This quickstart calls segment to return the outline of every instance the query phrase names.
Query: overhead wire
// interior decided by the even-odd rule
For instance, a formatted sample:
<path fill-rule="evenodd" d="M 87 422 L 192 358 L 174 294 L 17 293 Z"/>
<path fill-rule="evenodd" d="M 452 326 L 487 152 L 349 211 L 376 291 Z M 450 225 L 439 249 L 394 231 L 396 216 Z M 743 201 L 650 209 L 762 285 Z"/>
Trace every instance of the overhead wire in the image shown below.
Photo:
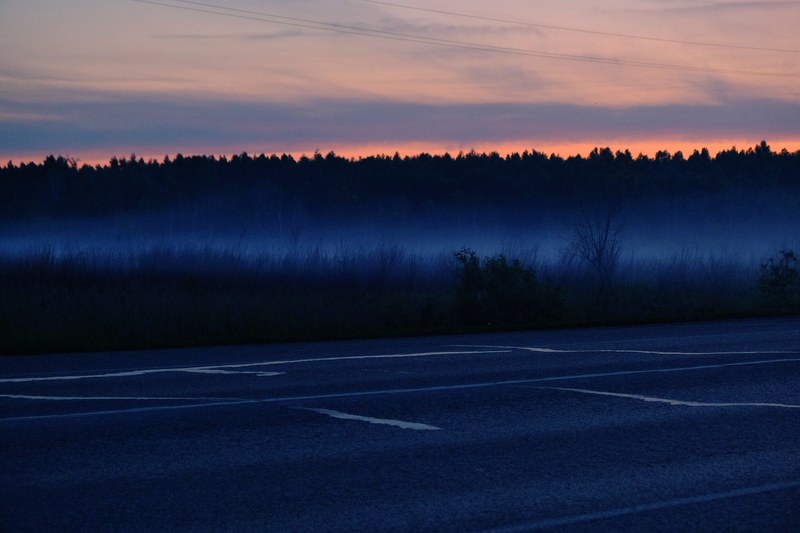
<path fill-rule="evenodd" d="M 768 52 L 791 53 L 800 53 L 800 49 L 762 47 L 736 44 L 666 38 L 651 36 L 594 30 L 510 19 L 485 16 L 460 12 L 415 6 L 393 2 L 378 0 L 353 0 L 360 2 L 422 12 L 467 18 L 477 20 L 552 30 L 627 39 L 651 41 L 685 45 L 736 49 Z"/>
<path fill-rule="evenodd" d="M 619 59 L 599 56 L 568 54 L 493 45 L 457 40 L 440 38 L 387 30 L 376 29 L 350 25 L 234 8 L 211 3 L 188 0 L 172 0 L 173 4 L 156 0 L 130 0 L 133 2 L 227 17 L 257 21 L 324 31 L 400 41 L 480 51 L 519 55 L 561 60 L 667 70 L 752 76 L 783 77 L 800 77 L 800 73 L 772 72 L 717 68 Z"/>

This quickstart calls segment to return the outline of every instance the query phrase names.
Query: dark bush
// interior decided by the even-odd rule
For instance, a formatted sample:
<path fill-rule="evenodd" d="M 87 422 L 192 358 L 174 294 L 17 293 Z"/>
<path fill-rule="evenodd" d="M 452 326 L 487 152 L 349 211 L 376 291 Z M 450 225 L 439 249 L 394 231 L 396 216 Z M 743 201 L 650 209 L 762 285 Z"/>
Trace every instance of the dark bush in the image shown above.
<path fill-rule="evenodd" d="M 484 259 L 482 265 L 480 259 L 473 250 L 466 248 L 454 254 L 461 267 L 456 292 L 456 314 L 463 325 L 470 326 L 513 327 L 543 325 L 560 313 L 561 303 L 560 291 L 549 284 L 540 284 L 533 268 L 523 266 L 519 260 L 509 261 L 503 254 Z"/>
<path fill-rule="evenodd" d="M 797 254 L 793 251 L 781 250 L 777 257 L 770 257 L 766 262 L 761 264 L 759 277 L 756 284 L 762 296 L 762 304 L 774 313 L 789 313 L 800 312 L 800 265 Z"/>

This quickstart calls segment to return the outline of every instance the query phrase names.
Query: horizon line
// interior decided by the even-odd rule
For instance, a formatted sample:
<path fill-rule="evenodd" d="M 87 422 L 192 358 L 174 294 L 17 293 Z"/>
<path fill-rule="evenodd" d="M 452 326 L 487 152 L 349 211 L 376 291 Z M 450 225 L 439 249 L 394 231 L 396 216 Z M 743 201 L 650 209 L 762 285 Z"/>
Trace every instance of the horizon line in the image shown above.
<path fill-rule="evenodd" d="M 130 160 L 132 155 L 147 162 L 182 157 L 200 157 L 229 158 L 246 154 L 251 157 L 290 156 L 296 160 L 304 157 L 311 158 L 318 154 L 325 156 L 332 153 L 336 156 L 355 161 L 376 157 L 417 157 L 424 154 L 438 156 L 465 154 L 490 155 L 495 153 L 502 157 L 535 153 L 567 159 L 571 157 L 588 157 L 592 151 L 609 149 L 615 154 L 629 152 L 635 159 L 642 156 L 653 157 L 659 152 L 665 152 L 673 156 L 679 152 L 686 156 L 705 150 L 714 158 L 719 152 L 748 150 L 766 143 L 774 154 L 785 150 L 791 153 L 800 152 L 800 139 L 782 139 L 771 142 L 763 138 L 756 141 L 750 139 L 732 138 L 697 142 L 686 140 L 644 141 L 599 143 L 581 142 L 551 143 L 540 143 L 540 147 L 521 142 L 477 143 L 466 145 L 460 143 L 426 142 L 368 144 L 364 143 L 345 144 L 331 143 L 328 149 L 316 148 L 312 149 L 259 149 L 249 145 L 236 150 L 229 146 L 219 149 L 208 147 L 186 147 L 187 149 L 170 149 L 163 151 L 150 147 L 132 147 L 128 150 L 117 149 L 101 150 L 91 149 L 40 151 L 0 156 L 0 166 L 43 163 L 49 156 L 76 161 L 80 166 L 106 166 L 113 160 Z"/>

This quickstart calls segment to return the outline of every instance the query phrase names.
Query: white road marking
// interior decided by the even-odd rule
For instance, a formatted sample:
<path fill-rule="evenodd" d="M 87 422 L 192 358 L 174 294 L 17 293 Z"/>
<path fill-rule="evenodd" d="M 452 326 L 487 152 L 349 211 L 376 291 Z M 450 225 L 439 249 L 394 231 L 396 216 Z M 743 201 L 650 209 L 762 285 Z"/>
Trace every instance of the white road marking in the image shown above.
<path fill-rule="evenodd" d="M 422 430 L 440 430 L 441 428 L 434 426 L 421 423 L 409 422 L 397 420 L 376 418 L 350 414 L 328 409 L 316 408 L 298 408 L 304 410 L 311 411 L 339 419 L 363 421 L 368 423 L 395 426 L 405 429 Z"/>
<path fill-rule="evenodd" d="M 254 375 L 261 377 L 270 377 L 285 374 L 284 372 L 272 372 L 250 371 L 237 371 L 225 370 L 217 368 L 207 368 L 203 369 L 184 370 L 188 373 L 207 374 L 212 374 L 235 375 L 235 374 Z"/>
<path fill-rule="evenodd" d="M 77 418 L 121 414 L 131 414 L 190 409 L 205 407 L 226 406 L 244 405 L 257 403 L 257 400 L 243 400 L 239 401 L 229 401 L 211 402 L 199 404 L 191 404 L 159 406 L 134 408 L 83 412 L 78 412 L 59 414 L 37 415 L 2 418 L 0 422 L 17 422 L 69 418 Z"/>
<path fill-rule="evenodd" d="M 0 398 L 34 400 L 57 401 L 111 401 L 115 400 L 134 401 L 201 401 L 205 402 L 212 401 L 216 402 L 223 401 L 240 402 L 245 400 L 238 398 L 193 397 L 145 397 L 133 396 L 129 397 L 121 396 L 56 396 L 34 395 L 8 394 L 0 394 Z"/>
<path fill-rule="evenodd" d="M 750 496 L 800 488 L 800 481 L 788 481 L 788 482 L 769 484 L 733 490 L 679 498 L 646 504 L 641 504 L 609 510 L 550 519 L 507 527 L 488 530 L 494 533 L 513 533 L 570 526 L 600 520 L 620 517 L 645 512 L 656 511 L 690 505 L 712 502 L 737 497 Z"/>
<path fill-rule="evenodd" d="M 782 350 L 741 351 L 723 351 L 701 352 L 664 351 L 646 350 L 622 349 L 605 349 L 601 350 L 585 350 L 582 352 L 591 352 L 593 351 L 619 353 L 629 353 L 655 355 L 682 355 L 693 356 L 697 355 L 701 356 L 706 355 L 712 356 L 717 355 L 746 355 L 769 354 L 798 354 L 800 351 Z"/>
<path fill-rule="evenodd" d="M 217 406 L 226 406 L 263 403 L 281 403 L 341 398 L 348 398 L 403 394 L 439 392 L 493 387 L 559 381 L 654 373 L 668 373 L 767 364 L 800 362 L 800 358 L 765 360 L 685 367 L 677 367 L 658 369 L 620 371 L 589 374 L 582 374 L 490 382 L 398 389 L 346 392 L 315 395 L 270 398 L 247 400 L 171 406 L 162 406 L 76 413 L 0 418 L 0 422 L 4 422 L 101 415 L 135 413 L 198 408 Z"/>
<path fill-rule="evenodd" d="M 515 350 L 520 350 L 544 353 L 579 353 L 581 350 L 566 350 L 538 347 L 516 346 L 501 346 L 479 345 L 450 345 L 448 346 L 463 348 L 485 348 Z"/>
<path fill-rule="evenodd" d="M 105 373 L 101 374 L 84 374 L 0 379 L 0 383 L 21 383 L 51 381 L 64 381 L 88 379 L 135 377 L 152 374 L 169 373 L 226 373 L 225 369 L 247 368 L 265 366 L 283 365 L 313 362 L 353 360 L 424 357 L 428 356 L 457 355 L 487 354 L 492 353 L 506 353 L 511 350 L 480 350 L 476 351 L 445 351 L 398 354 L 332 357 L 326 358 L 312 358 L 223 365 L 214 365 L 194 367 L 160 368 Z M 256 372 L 257 375 L 270 376 L 284 374 L 281 372 Z"/>
<path fill-rule="evenodd" d="M 734 351 L 700 352 L 664 351 L 629 349 L 589 349 L 567 350 L 535 347 L 523 346 L 499 346 L 477 345 L 453 345 L 454 347 L 503 349 L 520 350 L 541 353 L 625 353 L 655 355 L 681 355 L 694 356 L 707 355 L 711 356 L 716 355 L 746 355 L 769 354 L 798 354 L 800 351 L 771 350 L 763 351 Z"/>
<path fill-rule="evenodd" d="M 800 405 L 792 404 L 751 402 L 703 402 L 687 401 L 655 397 L 634 394 L 618 393 L 577 388 L 555 387 L 536 387 L 539 389 L 564 391 L 607 396 L 636 399 L 647 402 L 665 403 L 670 405 L 677 406 L 706 407 L 770 407 L 800 409 Z"/>

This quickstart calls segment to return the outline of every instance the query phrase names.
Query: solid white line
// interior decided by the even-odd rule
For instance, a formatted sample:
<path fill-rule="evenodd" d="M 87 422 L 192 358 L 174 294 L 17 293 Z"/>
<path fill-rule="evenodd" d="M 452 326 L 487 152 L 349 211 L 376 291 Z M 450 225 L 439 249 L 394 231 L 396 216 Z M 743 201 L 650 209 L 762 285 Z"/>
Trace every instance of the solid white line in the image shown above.
<path fill-rule="evenodd" d="M 727 491 L 661 501 L 648 504 L 640 504 L 621 508 L 544 520 L 489 530 L 493 533 L 512 533 L 576 525 L 583 523 L 640 513 L 654 511 L 695 504 L 705 503 L 737 497 L 750 496 L 780 491 L 800 488 L 800 480 L 770 484 Z"/>
<path fill-rule="evenodd" d="M 283 403 L 324 399 L 366 397 L 372 396 L 437 392 L 483 388 L 580 379 L 589 379 L 616 376 L 655 373 L 668 373 L 765 364 L 795 362 L 800 362 L 800 358 L 743 362 L 687 367 L 677 367 L 661 369 L 637 370 L 572 375 L 501 381 L 413 388 L 347 392 L 316 395 L 271 398 L 225 402 L 215 402 L 203 404 L 152 407 L 76 413 L 0 418 L 0 422 L 18 421 L 113 414 L 135 413 L 207 407 L 226 405 L 237 405 L 263 403 Z"/>
<path fill-rule="evenodd" d="M 261 377 L 270 377 L 285 374 L 285 372 L 272 372 L 250 371 L 237 371 L 225 370 L 217 368 L 205 368 L 203 369 L 196 369 L 184 370 L 184 372 L 190 373 L 224 375 L 235 375 L 239 374 L 248 375 L 255 375 Z"/>
<path fill-rule="evenodd" d="M 363 421 L 368 423 L 395 426 L 405 429 L 422 430 L 440 430 L 441 428 L 435 426 L 419 423 L 402 421 L 398 420 L 376 418 L 350 414 L 328 409 L 316 408 L 301 408 L 301 409 L 315 412 L 339 419 Z"/>
<path fill-rule="evenodd" d="M 223 365 L 211 365 L 207 366 L 147 369 L 97 374 L 86 374 L 0 379 L 0 383 L 20 383 L 50 381 L 66 381 L 86 379 L 116 378 L 125 377 L 136 377 L 144 375 L 164 373 L 230 373 L 223 369 L 228 369 L 280 365 L 314 362 L 372 359 L 403 358 L 449 355 L 463 355 L 497 353 L 506 353 L 511 350 L 480 350 L 478 351 L 445 351 L 402 354 L 371 355 L 359 356 L 349 356 L 322 358 L 312 358 Z M 283 374 L 282 372 L 257 372 L 256 375 L 269 376 Z"/>
<path fill-rule="evenodd" d="M 636 399 L 648 402 L 664 403 L 675 406 L 708 407 L 771 407 L 799 409 L 800 405 L 775 403 L 743 402 L 736 402 L 732 403 L 722 402 L 701 402 L 677 400 L 633 394 L 617 393 L 576 388 L 554 387 L 537 387 L 538 389 L 566 391 L 587 394 Z"/>
<path fill-rule="evenodd" d="M 521 350 L 542 353 L 578 353 L 582 350 L 567 350 L 547 348 L 538 347 L 516 346 L 501 346 L 479 345 L 449 345 L 453 347 L 468 348 L 484 348 L 516 350 Z"/>
<path fill-rule="evenodd" d="M 655 355 L 676 355 L 699 356 L 732 355 L 746 355 L 769 354 L 796 354 L 800 353 L 799 351 L 788 351 L 782 350 L 768 351 L 729 351 L 707 352 L 692 352 L 670 351 L 638 350 L 630 349 L 604 349 L 600 350 L 582 350 L 582 353 L 595 352 L 622 353 L 629 353 Z"/>
<path fill-rule="evenodd" d="M 93 397 L 89 396 L 55 396 L 33 395 L 9 394 L 0 394 L 0 398 L 35 400 L 58 401 L 108 401 L 112 400 L 137 401 L 174 401 L 178 400 L 193 401 L 201 401 L 205 402 L 212 401 L 222 401 L 229 400 L 233 402 L 244 401 L 240 398 L 226 398 L 204 397 L 151 397 L 97 396 Z"/>
<path fill-rule="evenodd" d="M 191 404 L 134 408 L 126 409 L 108 410 L 59 414 L 38 415 L 1 418 L 0 422 L 17 422 L 69 418 L 77 418 L 108 415 L 123 414 L 131 414 L 191 409 L 204 407 L 227 406 L 231 406 L 258 403 L 256 400 L 243 400 L 239 401 L 229 401 L 213 402 L 198 404 Z"/>
<path fill-rule="evenodd" d="M 740 355 L 775 354 L 798 354 L 800 351 L 769 350 L 765 351 L 734 351 L 700 352 L 662 351 L 630 349 L 591 349 L 569 350 L 522 346 L 499 346 L 477 345 L 452 345 L 456 347 L 476 348 L 511 349 L 541 353 L 625 353 L 655 355 L 685 355 L 689 356 Z"/>

